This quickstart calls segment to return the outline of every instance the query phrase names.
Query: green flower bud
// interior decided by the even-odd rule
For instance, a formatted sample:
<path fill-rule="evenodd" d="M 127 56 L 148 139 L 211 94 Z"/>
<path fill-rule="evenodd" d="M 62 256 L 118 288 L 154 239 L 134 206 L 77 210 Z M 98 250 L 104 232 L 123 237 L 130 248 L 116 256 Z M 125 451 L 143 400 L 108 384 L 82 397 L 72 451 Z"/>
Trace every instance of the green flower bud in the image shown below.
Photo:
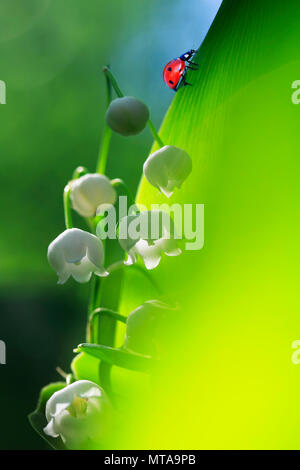
<path fill-rule="evenodd" d="M 130 313 L 127 319 L 127 326 L 124 347 L 134 352 L 151 356 L 156 356 L 159 348 L 159 336 L 158 331 L 161 323 L 165 315 L 170 309 L 170 307 L 163 303 L 157 300 L 152 300 L 146 302 Z"/>
<path fill-rule="evenodd" d="M 139 100 L 133 97 L 128 96 L 113 100 L 110 104 L 106 114 L 106 121 L 109 127 L 114 131 L 124 136 L 129 136 L 139 134 L 145 127 L 149 118 L 149 111 L 146 105 Z"/>

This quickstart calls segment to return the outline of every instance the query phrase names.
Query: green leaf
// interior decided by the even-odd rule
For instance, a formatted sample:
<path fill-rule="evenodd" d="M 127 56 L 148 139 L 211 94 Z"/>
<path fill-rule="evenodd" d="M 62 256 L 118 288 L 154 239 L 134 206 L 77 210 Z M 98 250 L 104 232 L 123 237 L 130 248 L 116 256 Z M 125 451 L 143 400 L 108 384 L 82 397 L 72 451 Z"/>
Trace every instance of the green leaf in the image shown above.
<path fill-rule="evenodd" d="M 63 382 L 55 382 L 57 383 L 52 383 L 46 386 L 41 390 L 36 410 L 29 415 L 28 418 L 31 425 L 38 434 L 53 448 L 59 450 L 64 450 L 65 447 L 60 437 L 56 438 L 51 437 L 46 435 L 43 430 L 47 423 L 45 414 L 45 410 L 46 404 L 50 397 L 57 391 L 63 389 L 67 384 Z"/>
<path fill-rule="evenodd" d="M 75 352 L 84 352 L 109 364 L 135 371 L 144 372 L 149 372 L 154 366 L 156 362 L 151 357 L 142 355 L 127 351 L 123 349 L 113 348 L 101 345 L 84 343 L 79 345 Z"/>
<path fill-rule="evenodd" d="M 91 356 L 84 353 L 80 353 L 74 357 L 71 364 L 71 368 L 77 380 L 89 380 L 100 385 L 99 382 L 99 369 L 100 363 L 99 359 Z"/>
<path fill-rule="evenodd" d="M 136 201 L 150 209 L 151 204 L 179 203 L 184 211 L 186 203 L 205 204 L 205 242 L 202 250 L 184 250 L 181 256 L 170 258 L 164 257 L 152 274 L 155 281 L 172 301 L 182 308 L 170 327 L 169 359 L 161 373 L 159 415 L 151 414 L 152 422 L 170 422 L 162 431 L 154 426 L 152 435 L 160 445 L 177 447 L 192 444 L 197 448 L 299 448 L 299 437 L 294 428 L 300 419 L 299 373 L 293 371 L 286 357 L 295 331 L 299 329 L 299 140 L 300 106 L 292 103 L 292 83 L 299 78 L 300 13 L 299 1 L 224 0 L 212 26 L 194 60 L 199 66 L 199 71 L 188 71 L 187 81 L 193 85 L 182 88 L 177 92 L 161 128 L 161 136 L 166 145 L 174 145 L 187 151 L 193 160 L 193 172 L 168 201 L 143 177 Z M 143 285 L 133 291 L 134 280 L 125 272 L 120 311 L 129 311 L 129 306 L 138 301 Z M 169 418 L 176 408 L 176 423 Z M 138 428 L 137 421 L 132 421 L 132 429 Z M 187 416 L 194 418 L 186 425 Z M 179 431 L 184 428 L 185 436 Z"/>

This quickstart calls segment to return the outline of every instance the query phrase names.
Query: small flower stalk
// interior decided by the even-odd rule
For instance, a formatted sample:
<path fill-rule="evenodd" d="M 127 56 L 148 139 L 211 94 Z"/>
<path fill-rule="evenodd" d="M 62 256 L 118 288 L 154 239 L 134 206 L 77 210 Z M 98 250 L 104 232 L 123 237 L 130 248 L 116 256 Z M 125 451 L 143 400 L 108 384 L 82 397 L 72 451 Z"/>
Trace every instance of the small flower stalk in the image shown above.
<path fill-rule="evenodd" d="M 106 113 L 106 121 L 109 127 L 115 132 L 125 136 L 131 136 L 139 134 L 146 126 L 150 116 L 148 108 L 145 104 L 136 98 L 129 96 L 114 99 L 110 104 Z"/>
<path fill-rule="evenodd" d="M 169 145 L 165 146 L 149 116 L 149 110 L 145 104 L 132 96 L 124 96 L 109 68 L 105 67 L 108 106 L 102 142 L 96 166 L 98 173 L 89 173 L 86 167 L 78 167 L 64 189 L 63 199 L 66 230 L 50 243 L 47 254 L 49 263 L 58 276 L 58 283 L 63 284 L 72 276 L 79 284 L 89 282 L 93 274 L 97 276 L 110 276 L 108 283 L 92 278 L 88 308 L 87 349 L 87 364 L 81 369 L 71 366 L 72 374 L 60 372 L 67 382 L 55 388 L 65 387 L 54 393 L 45 404 L 45 397 L 51 393 L 42 393 L 37 409 L 30 415 L 30 421 L 36 432 L 41 433 L 41 412 L 45 413 L 47 424 L 43 429 L 44 435 L 55 439 L 48 439 L 50 446 L 61 448 L 60 438 L 68 449 L 102 448 L 119 432 L 115 419 L 115 411 L 119 412 L 119 398 L 112 387 L 111 366 L 115 365 L 133 371 L 151 373 L 158 359 L 163 359 L 170 330 L 164 319 L 169 320 L 168 313 L 172 308 L 156 300 L 148 301 L 134 310 L 127 318 L 114 310 L 118 302 L 122 286 L 122 278 L 125 267 L 134 264 L 141 258 L 148 271 L 156 268 L 164 255 L 177 256 L 181 254 L 173 222 L 169 210 L 142 210 L 137 206 L 124 182 L 117 178 L 111 181 L 105 174 L 112 130 L 124 136 L 137 135 L 148 125 L 160 149 L 149 156 L 144 165 L 144 174 L 147 181 L 168 197 L 172 195 L 175 188 L 180 188 L 192 170 L 192 162 L 185 150 Z M 115 348 L 116 321 L 127 323 L 123 346 Z M 74 227 L 72 209 L 85 219 L 91 231 L 85 231 Z M 96 380 L 101 386 L 88 380 L 75 380 L 90 377 L 89 355 L 97 359 Z M 122 199 L 124 195 L 131 201 L 130 210 L 123 210 Z M 118 98 L 111 102 L 112 88 Z M 101 221 L 93 218 L 101 215 Z M 103 244 L 100 237 L 108 240 Z M 108 268 L 103 267 L 105 258 Z M 90 332 L 97 328 L 96 334 Z"/>
<path fill-rule="evenodd" d="M 119 228 L 119 242 L 122 248 L 127 252 L 128 258 L 125 264 L 130 265 L 134 264 L 137 260 L 139 256 L 142 258 L 147 269 L 151 270 L 157 267 L 160 262 L 163 253 L 169 256 L 179 256 L 181 252 L 174 237 L 175 233 L 171 217 L 168 213 L 160 211 L 145 211 L 138 214 L 125 217 L 120 221 Z"/>
<path fill-rule="evenodd" d="M 84 283 L 90 280 L 92 273 L 101 276 L 109 275 L 103 267 L 104 255 L 102 242 L 94 234 L 76 228 L 66 230 L 57 237 L 48 247 L 48 260 L 51 266 L 56 272 L 59 278 L 58 283 L 63 285 L 71 275 L 78 283 Z"/>
<path fill-rule="evenodd" d="M 96 173 L 94 174 L 87 174 L 70 182 L 70 197 L 73 209 L 77 211 L 82 217 L 93 217 L 96 215 L 97 209 L 100 205 L 113 205 L 116 200 L 116 193 L 110 181 L 106 176 Z"/>
<path fill-rule="evenodd" d="M 180 188 L 183 183 L 192 171 L 192 161 L 189 155 L 183 150 L 177 147 L 167 145 L 150 155 L 144 164 L 143 168 L 144 176 L 150 184 L 157 188 L 168 198 L 173 194 L 175 188 Z"/>
<path fill-rule="evenodd" d="M 54 438 L 60 437 L 68 449 L 80 449 L 85 445 L 98 440 L 102 439 L 104 434 L 107 430 L 108 423 L 107 423 L 110 413 L 110 403 L 102 388 L 90 381 L 86 380 L 80 380 L 54 393 L 48 401 L 46 405 L 46 418 L 48 423 L 44 430 L 45 434 Z"/>

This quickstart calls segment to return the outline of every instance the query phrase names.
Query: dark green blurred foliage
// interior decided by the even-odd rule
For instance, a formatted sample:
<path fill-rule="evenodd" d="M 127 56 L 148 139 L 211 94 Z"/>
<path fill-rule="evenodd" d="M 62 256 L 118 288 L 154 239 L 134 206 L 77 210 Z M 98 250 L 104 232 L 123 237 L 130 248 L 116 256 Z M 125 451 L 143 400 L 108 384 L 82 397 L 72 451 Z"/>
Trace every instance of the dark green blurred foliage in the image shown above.
<path fill-rule="evenodd" d="M 172 20 L 175 26 L 178 20 L 174 3 L 166 0 L 163 6 L 156 0 L 149 2 L 138 0 L 115 0 L 111 2 L 99 0 L 0 0 L 0 79 L 5 81 L 7 86 L 7 105 L 0 105 L 0 198 L 1 204 L 0 249 L 0 339 L 5 341 L 7 346 L 7 365 L 0 367 L 1 424 L 0 449 L 33 449 L 46 448 L 42 441 L 29 426 L 26 415 L 35 408 L 40 388 L 51 381 L 60 380 L 54 368 L 59 365 L 66 370 L 73 355 L 72 348 L 84 340 L 88 286 L 80 286 L 71 281 L 64 287 L 55 285 L 57 278 L 48 265 L 46 255 L 48 245 L 64 228 L 62 198 L 63 188 L 76 166 L 83 165 L 94 171 L 104 122 L 106 100 L 102 66 L 110 63 L 125 93 L 134 94 L 136 82 L 137 97 L 147 101 L 150 93 L 153 98 L 148 104 L 157 126 L 173 96 L 161 81 L 161 71 L 165 61 L 182 48 L 188 48 L 192 40 L 187 34 L 178 38 L 165 34 L 161 26 L 164 22 L 168 6 L 172 4 Z M 134 193 L 140 178 L 143 164 L 153 140 L 147 128 L 140 136 L 127 139 L 113 135 L 108 171 L 108 176 L 123 178 Z M 177 2 L 179 19 L 183 5 L 180 0 Z M 153 63 L 149 50 L 149 44 L 153 50 Z M 206 30 L 211 19 L 206 21 Z"/>
<path fill-rule="evenodd" d="M 71 282 L 63 288 L 56 286 L 56 277 L 49 267 L 46 258 L 47 245 L 64 227 L 62 201 L 63 188 L 76 165 L 83 164 L 94 171 L 105 113 L 105 89 L 101 69 L 109 61 L 112 49 L 118 45 L 118 31 L 122 30 L 125 12 L 125 2 L 98 2 L 28 0 L 24 1 L 2 0 L 0 7 L 0 78 L 7 84 L 7 105 L 0 108 L 1 182 L 0 188 L 1 208 L 0 244 L 1 248 L 0 293 L 1 303 L 0 336 L 7 344 L 7 366 L 1 366 L 0 375 L 2 407 L 0 449 L 46 448 L 43 442 L 28 425 L 27 415 L 35 406 L 40 388 L 51 381 L 60 379 L 54 368 L 58 365 L 67 370 L 73 355 L 72 348 L 84 339 L 87 286 L 80 287 Z M 126 178 L 134 191 L 141 166 L 151 142 L 150 134 L 128 143 L 116 138 L 112 147 L 112 154 L 117 154 L 109 168 L 110 175 Z M 136 1 L 126 2 L 126 9 L 132 16 L 128 26 L 134 28 L 136 15 L 140 15 Z M 135 168 L 129 168 L 128 160 L 133 151 L 136 155 Z M 82 299 L 76 301 L 82 291 Z"/>
<path fill-rule="evenodd" d="M 12 25 L 6 35 L 11 40 L 4 40 L 5 30 L 1 32 L 2 40 L 0 44 L 1 78 L 7 85 L 7 106 L 1 108 L 0 120 L 1 136 L 1 186 L 2 216 L 5 226 L 0 235 L 1 246 L 6 248 L 1 255 L 1 273 L 2 283 L 18 280 L 23 283 L 23 277 L 30 267 L 30 275 L 39 281 L 45 281 L 51 276 L 44 255 L 49 240 L 63 229 L 61 194 L 67 179 L 77 165 L 82 164 L 94 171 L 105 113 L 105 89 L 101 70 L 103 65 L 109 62 L 112 51 L 118 46 L 118 36 L 125 13 L 128 20 L 128 27 L 134 27 L 139 9 L 135 9 L 136 1 L 126 2 L 126 12 L 124 2 L 116 1 L 110 3 L 91 0 L 84 3 L 77 1 L 31 1 L 25 2 L 8 0 L 2 1 L 0 27 L 11 19 Z M 132 189 L 136 186 L 142 164 L 151 142 L 150 134 L 146 133 L 138 139 L 129 142 L 116 138 L 111 151 L 114 156 L 109 167 L 109 175 L 127 178 Z M 13 27 L 14 18 L 18 18 L 24 28 L 20 33 L 17 22 Z M 129 161 L 133 164 L 131 156 L 135 152 L 134 168 L 130 168 Z"/>
<path fill-rule="evenodd" d="M 0 449 L 33 449 L 46 448 L 43 442 L 34 432 L 29 425 L 27 415 L 36 405 L 40 388 L 47 383 L 59 380 L 60 377 L 56 371 L 57 365 L 67 372 L 73 355 L 72 350 L 75 344 L 82 340 L 82 330 L 80 315 L 86 307 L 80 299 L 74 297 L 74 290 L 72 285 L 62 291 L 57 291 L 54 285 L 54 289 L 36 291 L 32 289 L 22 290 L 16 295 L 15 290 L 11 289 L 5 292 L 1 289 L 0 293 L 1 325 L 1 335 L 6 342 L 7 352 L 6 365 L 0 366 L 1 382 L 1 400 L 3 404 L 1 408 L 1 430 Z"/>
<path fill-rule="evenodd" d="M 72 281 L 65 287 L 56 286 L 56 276 L 48 266 L 46 255 L 48 243 L 64 229 L 62 198 L 63 187 L 77 165 L 82 164 L 94 172 L 104 119 L 106 98 L 101 68 L 108 62 L 114 49 L 118 48 L 119 35 L 134 29 L 139 23 L 140 16 L 155 6 L 135 1 L 124 2 L 119 0 L 113 2 L 69 0 L 0 0 L 0 79 L 7 83 L 7 105 L 0 107 L 0 144 L 1 158 L 0 189 L 1 211 L 0 249 L 1 253 L 0 270 L 0 338 L 7 343 L 7 365 L 0 368 L 1 400 L 5 405 L 1 410 L 0 449 L 46 448 L 44 444 L 27 423 L 27 414 L 34 409 L 40 388 L 51 381 L 60 379 L 54 368 L 59 365 L 67 371 L 73 355 L 72 348 L 84 340 L 88 286 L 78 286 Z M 126 179 L 134 192 L 138 182 L 142 165 L 151 144 L 151 134 L 147 131 L 136 139 L 127 141 L 114 135 L 108 175 Z"/>

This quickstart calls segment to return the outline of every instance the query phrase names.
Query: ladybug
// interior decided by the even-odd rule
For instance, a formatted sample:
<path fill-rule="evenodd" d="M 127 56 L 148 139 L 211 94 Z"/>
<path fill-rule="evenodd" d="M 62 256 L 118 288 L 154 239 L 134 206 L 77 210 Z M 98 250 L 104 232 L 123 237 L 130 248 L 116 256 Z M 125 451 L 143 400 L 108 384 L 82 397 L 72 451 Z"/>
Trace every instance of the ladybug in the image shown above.
<path fill-rule="evenodd" d="M 183 86 L 189 85 L 191 86 L 191 84 L 185 81 L 185 76 L 187 69 L 196 70 L 198 69 L 191 66 L 198 66 L 191 59 L 196 51 L 192 49 L 177 58 L 170 61 L 165 67 L 163 71 L 163 79 L 168 86 L 176 92 L 181 84 L 182 82 Z M 185 65 L 187 61 L 188 65 Z"/>

